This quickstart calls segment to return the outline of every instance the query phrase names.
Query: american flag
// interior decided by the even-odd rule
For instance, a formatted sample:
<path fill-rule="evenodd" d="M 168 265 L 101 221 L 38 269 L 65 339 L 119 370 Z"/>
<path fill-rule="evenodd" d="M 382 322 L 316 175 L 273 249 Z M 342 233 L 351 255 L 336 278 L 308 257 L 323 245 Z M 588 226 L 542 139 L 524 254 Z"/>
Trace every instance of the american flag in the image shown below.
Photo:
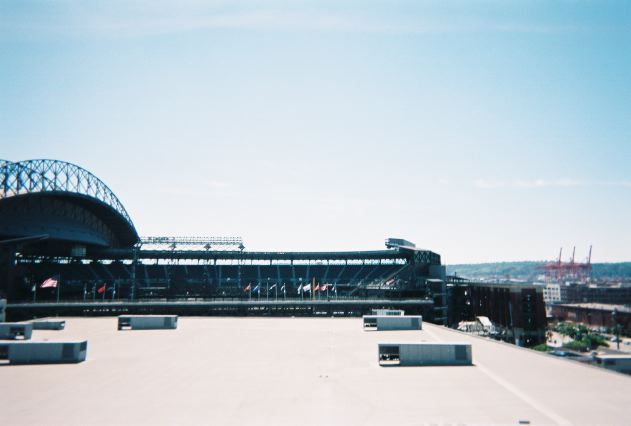
<path fill-rule="evenodd" d="M 56 288 L 58 284 L 60 278 L 59 274 L 54 276 L 47 279 L 41 284 L 40 288 Z"/>

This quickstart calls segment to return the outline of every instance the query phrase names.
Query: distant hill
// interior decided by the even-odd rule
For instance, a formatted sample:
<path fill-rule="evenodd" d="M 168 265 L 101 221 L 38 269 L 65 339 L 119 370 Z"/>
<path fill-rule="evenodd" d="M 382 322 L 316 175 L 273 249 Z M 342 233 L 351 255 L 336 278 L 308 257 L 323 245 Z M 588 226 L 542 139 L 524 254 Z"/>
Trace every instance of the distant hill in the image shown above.
<path fill-rule="evenodd" d="M 500 262 L 496 263 L 462 264 L 446 265 L 448 275 L 452 275 L 456 274 L 459 276 L 476 279 L 481 278 L 491 279 L 495 278 L 502 279 L 510 278 L 531 281 L 536 280 L 539 275 L 543 274 L 543 265 L 547 262 L 539 261 L 523 261 L 519 262 Z M 592 277 L 598 279 L 631 279 L 631 262 L 621 262 L 619 263 L 594 263 L 592 267 Z"/>

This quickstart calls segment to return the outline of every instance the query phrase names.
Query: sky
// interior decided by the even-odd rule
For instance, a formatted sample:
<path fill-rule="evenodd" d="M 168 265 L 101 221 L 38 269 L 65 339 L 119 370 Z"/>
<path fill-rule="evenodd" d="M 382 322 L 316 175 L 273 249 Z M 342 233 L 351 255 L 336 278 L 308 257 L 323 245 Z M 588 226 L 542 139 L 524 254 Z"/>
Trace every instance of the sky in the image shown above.
<path fill-rule="evenodd" d="M 567 254 L 576 246 L 578 260 L 584 259 L 593 244 L 593 262 L 631 261 L 631 1 L 444 0 L 386 1 L 20 1 L 0 1 L 0 158 L 15 161 L 45 157 L 73 162 L 94 173 L 114 191 L 129 213 L 140 235 L 242 236 L 247 250 L 365 250 L 382 248 L 385 237 L 402 237 L 441 254 L 443 263 L 555 259 L 561 246 Z"/>

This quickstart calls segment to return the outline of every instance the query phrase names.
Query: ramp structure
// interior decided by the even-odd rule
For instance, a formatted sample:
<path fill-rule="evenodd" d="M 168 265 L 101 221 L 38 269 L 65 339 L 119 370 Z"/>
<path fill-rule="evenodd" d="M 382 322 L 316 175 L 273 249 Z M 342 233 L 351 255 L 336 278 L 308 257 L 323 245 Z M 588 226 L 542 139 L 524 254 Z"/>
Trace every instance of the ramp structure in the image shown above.
<path fill-rule="evenodd" d="M 418 330 L 422 329 L 422 316 L 418 315 L 401 316 L 383 315 L 365 315 L 363 318 L 363 326 L 364 330 L 376 330 L 380 331 L 387 330 Z"/>
<path fill-rule="evenodd" d="M 373 309 L 372 311 L 372 315 L 385 316 L 400 316 L 405 315 L 405 311 L 403 310 L 389 309 Z"/>
<path fill-rule="evenodd" d="M 383 366 L 426 366 L 449 365 L 472 365 L 472 352 L 470 343 L 462 343 L 422 342 L 416 342 L 412 343 L 378 343 L 378 354 L 379 364 Z"/>
<path fill-rule="evenodd" d="M 33 330 L 63 330 L 65 327 L 65 320 L 33 320 L 29 322 L 33 325 Z"/>
<path fill-rule="evenodd" d="M 22 342 L 0 343 L 0 361 L 8 361 L 9 364 L 45 364 L 68 363 L 77 363 L 85 360 L 87 352 L 87 341 L 81 341 L 77 342 Z"/>
<path fill-rule="evenodd" d="M 16 339 L 28 340 L 31 338 L 33 327 L 33 325 L 29 323 L 0 323 L 0 339 L 5 340 L 18 340 Z"/>
<path fill-rule="evenodd" d="M 118 317 L 118 330 L 131 329 L 139 330 L 160 329 L 176 329 L 178 316 L 176 315 L 141 315 L 137 316 L 131 315 L 122 315 Z"/>

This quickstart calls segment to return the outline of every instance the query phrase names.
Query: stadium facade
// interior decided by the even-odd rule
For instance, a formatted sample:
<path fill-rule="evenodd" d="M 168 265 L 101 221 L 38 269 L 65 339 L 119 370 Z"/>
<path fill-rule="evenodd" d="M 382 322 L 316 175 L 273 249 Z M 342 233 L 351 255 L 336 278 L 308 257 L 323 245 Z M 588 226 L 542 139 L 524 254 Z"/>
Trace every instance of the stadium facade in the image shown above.
<path fill-rule="evenodd" d="M 32 160 L 16 162 L 0 160 L 0 299 L 8 298 L 7 314 L 19 312 L 23 317 L 55 314 L 76 315 L 160 312 L 182 314 L 275 315 L 356 314 L 369 313 L 371 308 L 402 308 L 412 314 L 421 314 L 425 320 L 444 325 L 481 313 L 467 308 L 472 302 L 462 303 L 463 298 L 449 295 L 474 295 L 481 291 L 479 286 L 469 291 L 470 283 L 450 283 L 450 291 L 440 255 L 402 239 L 388 239 L 384 250 L 309 252 L 248 251 L 239 237 L 140 237 L 130 216 L 112 190 L 92 173 L 74 164 L 55 160 Z M 545 318 L 537 322 L 536 343 L 544 334 Z M 525 312 L 523 320 L 530 322 L 531 307 L 516 308 L 515 313 Z M 508 303 L 490 303 L 510 310 L 513 304 L 527 303 L 517 299 Z M 49 279 L 57 284 L 43 289 L 41 284 Z M 498 319 L 513 313 L 497 312 Z M 537 303 L 543 304 L 542 295 L 535 295 Z"/>
<path fill-rule="evenodd" d="M 118 198 L 99 178 L 77 165 L 55 160 L 33 160 L 14 162 L 2 160 L 0 164 L 0 246 L 2 251 L 0 292 L 12 302 L 49 302 L 139 300 L 197 300 L 201 299 L 242 300 L 313 300 L 380 299 L 391 300 L 412 299 L 428 301 L 431 306 L 431 316 L 425 308 L 424 313 L 438 322 L 446 321 L 445 270 L 437 253 L 417 248 L 407 240 L 389 239 L 385 250 L 341 252 L 247 252 L 240 238 L 139 237 L 133 222 Z M 52 289 L 42 289 L 40 283 L 52 277 L 60 284 Z"/>

